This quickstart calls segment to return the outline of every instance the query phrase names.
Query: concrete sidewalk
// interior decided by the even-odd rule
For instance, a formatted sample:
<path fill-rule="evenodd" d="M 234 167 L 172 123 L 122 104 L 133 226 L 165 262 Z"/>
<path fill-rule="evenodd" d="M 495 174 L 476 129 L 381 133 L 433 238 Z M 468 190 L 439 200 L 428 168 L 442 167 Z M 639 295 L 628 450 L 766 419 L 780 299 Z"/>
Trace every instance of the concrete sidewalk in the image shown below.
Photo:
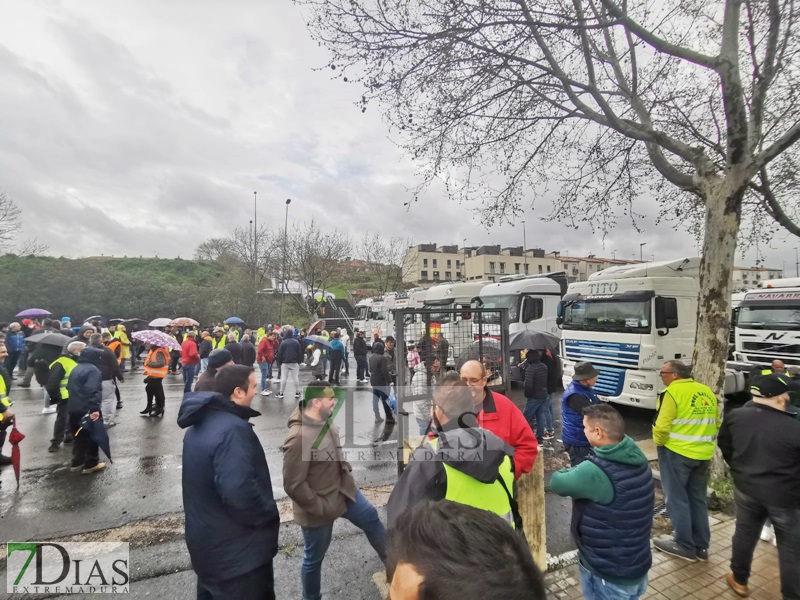
<path fill-rule="evenodd" d="M 730 551 L 735 525 L 735 518 L 715 515 L 716 522 L 711 527 L 712 536 L 708 562 L 691 563 L 654 550 L 648 590 L 644 597 L 648 600 L 719 599 L 734 599 L 739 597 L 728 588 L 724 578 L 729 571 Z M 774 600 L 781 597 L 777 552 L 776 547 L 761 540 L 756 547 L 749 584 L 750 592 L 749 598 L 756 600 Z M 555 600 L 569 600 L 582 598 L 577 564 L 546 575 L 548 598 Z"/>

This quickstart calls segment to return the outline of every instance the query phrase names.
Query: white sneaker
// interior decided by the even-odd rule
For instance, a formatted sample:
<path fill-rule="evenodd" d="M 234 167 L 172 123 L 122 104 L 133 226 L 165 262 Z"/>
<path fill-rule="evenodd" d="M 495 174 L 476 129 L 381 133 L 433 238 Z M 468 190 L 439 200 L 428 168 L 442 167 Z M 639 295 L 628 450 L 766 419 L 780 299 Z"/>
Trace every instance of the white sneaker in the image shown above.
<path fill-rule="evenodd" d="M 261 393 L 262 396 L 269 396 L 271 395 L 271 391 L 266 390 L 262 390 Z"/>
<path fill-rule="evenodd" d="M 274 379 L 273 378 L 272 383 L 280 383 L 280 379 L 278 378 L 279 379 Z"/>
<path fill-rule="evenodd" d="M 43 415 L 52 414 L 57 412 L 57 410 L 55 406 L 48 406 L 50 407 L 43 408 L 41 414 Z"/>
<path fill-rule="evenodd" d="M 300 365 L 303 369 L 304 368 L 308 365 L 304 362 L 300 363 Z"/>

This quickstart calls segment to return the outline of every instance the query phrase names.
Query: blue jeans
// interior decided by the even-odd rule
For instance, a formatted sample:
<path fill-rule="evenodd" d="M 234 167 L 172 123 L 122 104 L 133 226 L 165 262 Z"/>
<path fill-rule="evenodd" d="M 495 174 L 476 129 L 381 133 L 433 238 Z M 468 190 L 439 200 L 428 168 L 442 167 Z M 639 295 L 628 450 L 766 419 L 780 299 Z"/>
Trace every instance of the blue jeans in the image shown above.
<path fill-rule="evenodd" d="M 261 373 L 261 386 L 262 390 L 267 390 L 267 381 L 270 377 L 271 373 L 270 374 L 271 368 L 271 363 L 261 362 L 263 363 L 258 363 Z"/>
<path fill-rule="evenodd" d="M 301 570 L 301 579 L 303 591 L 303 600 L 318 600 L 322 599 L 321 590 L 321 573 L 322 563 L 332 538 L 333 522 L 327 525 L 313 528 L 302 527 L 304 542 L 304 554 Z M 343 517 L 364 531 L 368 540 L 382 561 L 386 561 L 385 530 L 375 508 L 363 495 L 357 488 L 355 501 L 347 501 L 347 509 Z"/>
<path fill-rule="evenodd" d="M 660 445 L 657 450 L 663 489 L 667 508 L 673 528 L 675 541 L 685 548 L 693 551 L 697 549 L 708 549 L 710 542 L 710 528 L 708 518 L 707 495 L 707 485 L 709 461 L 694 460 L 674 452 Z"/>
<path fill-rule="evenodd" d="M 523 413 L 532 429 L 534 429 L 537 440 L 541 443 L 543 439 L 547 408 L 550 402 L 550 397 L 545 397 L 541 398 L 527 398 Z"/>
<path fill-rule="evenodd" d="M 736 509 L 736 529 L 733 537 L 730 567 L 738 583 L 746 584 L 750 577 L 753 554 L 759 539 L 763 524 L 768 516 L 776 532 L 779 568 L 781 583 L 781 591 L 784 598 L 800 598 L 800 508 L 784 508 L 766 504 L 735 489 Z"/>
<path fill-rule="evenodd" d="M 372 401 L 374 414 L 376 419 L 380 419 L 379 404 L 382 404 L 387 421 L 394 420 L 394 415 L 388 403 L 389 391 L 389 386 L 379 386 L 377 387 L 373 387 L 373 397 Z"/>
<path fill-rule="evenodd" d="M 581 564 L 580 567 L 580 576 L 582 592 L 586 600 L 638 600 L 647 590 L 648 577 L 645 575 L 642 581 L 634 585 L 622 585 L 612 583 L 593 573 Z"/>
<path fill-rule="evenodd" d="M 198 364 L 194 364 L 190 365 L 183 365 L 182 371 L 184 384 L 184 394 L 188 393 L 192 391 L 192 386 L 194 379 L 195 373 L 198 367 Z"/>

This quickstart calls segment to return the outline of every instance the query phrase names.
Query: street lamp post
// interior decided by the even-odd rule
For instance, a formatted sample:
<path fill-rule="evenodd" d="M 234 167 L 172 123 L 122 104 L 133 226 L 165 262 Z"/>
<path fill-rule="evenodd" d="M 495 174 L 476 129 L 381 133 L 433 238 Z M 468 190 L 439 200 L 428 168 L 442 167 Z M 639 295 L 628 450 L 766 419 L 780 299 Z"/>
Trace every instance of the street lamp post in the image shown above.
<path fill-rule="evenodd" d="M 799 248 L 795 247 L 796 255 L 796 277 L 800 277 L 800 254 L 798 254 L 798 249 Z"/>
<path fill-rule="evenodd" d="M 257 191 L 254 191 L 254 215 L 253 242 L 254 270 L 254 280 L 257 285 L 258 279 L 258 266 L 257 231 Z"/>
<path fill-rule="evenodd" d="M 462 280 L 465 281 L 467 280 L 466 273 L 466 259 L 467 257 L 466 252 L 467 252 L 466 248 L 466 244 L 467 238 L 464 238 L 463 241 L 462 248 L 463 252 L 462 275 Z"/>
<path fill-rule="evenodd" d="M 526 236 L 526 221 L 522 219 L 523 231 L 523 243 L 524 269 L 524 275 L 528 275 L 527 247 Z"/>
<path fill-rule="evenodd" d="M 640 262 L 643 262 L 643 246 L 647 244 L 646 242 L 638 244 L 640 245 Z"/>
<path fill-rule="evenodd" d="M 283 247 L 282 290 L 280 308 L 279 325 L 283 326 L 283 314 L 284 302 L 286 291 L 286 268 L 287 252 L 288 230 L 288 209 L 292 199 L 287 199 L 285 203 L 286 206 L 285 211 L 285 221 L 284 234 Z"/>

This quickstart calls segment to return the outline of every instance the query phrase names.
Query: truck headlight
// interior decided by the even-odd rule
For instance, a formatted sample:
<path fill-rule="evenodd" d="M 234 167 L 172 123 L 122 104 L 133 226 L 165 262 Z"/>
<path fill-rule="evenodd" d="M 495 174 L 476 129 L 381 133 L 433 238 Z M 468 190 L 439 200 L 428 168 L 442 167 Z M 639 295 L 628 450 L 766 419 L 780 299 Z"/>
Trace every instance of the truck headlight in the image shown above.
<path fill-rule="evenodd" d="M 651 384 L 642 383 L 636 382 L 631 382 L 630 387 L 634 389 L 641 390 L 652 391 L 655 387 Z"/>

